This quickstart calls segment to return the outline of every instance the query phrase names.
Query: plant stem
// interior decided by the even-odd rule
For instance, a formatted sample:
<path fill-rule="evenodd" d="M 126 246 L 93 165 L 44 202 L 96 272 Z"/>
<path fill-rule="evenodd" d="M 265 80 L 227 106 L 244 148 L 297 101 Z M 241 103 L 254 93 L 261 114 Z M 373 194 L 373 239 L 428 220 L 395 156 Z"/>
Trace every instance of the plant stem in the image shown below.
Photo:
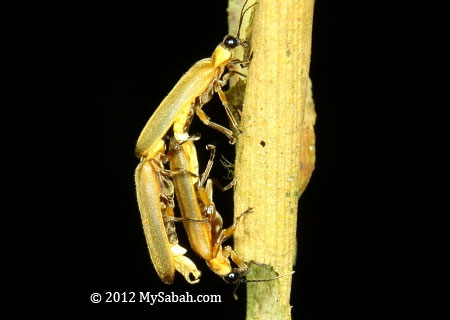
<path fill-rule="evenodd" d="M 237 142 L 235 171 L 236 184 L 234 197 L 235 218 L 251 206 L 254 210 L 239 225 L 234 235 L 235 249 L 245 261 L 254 261 L 268 266 L 253 265 L 248 279 L 265 279 L 289 273 L 292 269 L 295 261 L 298 200 L 308 181 L 314 167 L 314 133 L 312 128 L 315 117 L 312 99 L 306 99 L 310 96 L 309 73 L 313 8 L 314 0 L 258 0 L 252 23 L 251 48 L 253 55 L 249 68 L 240 126 L 243 131 Z M 272 281 L 249 283 L 247 289 L 247 319 L 290 319 L 290 297 L 292 276 L 288 275 Z M 243 24 L 244 31 L 247 25 Z"/>

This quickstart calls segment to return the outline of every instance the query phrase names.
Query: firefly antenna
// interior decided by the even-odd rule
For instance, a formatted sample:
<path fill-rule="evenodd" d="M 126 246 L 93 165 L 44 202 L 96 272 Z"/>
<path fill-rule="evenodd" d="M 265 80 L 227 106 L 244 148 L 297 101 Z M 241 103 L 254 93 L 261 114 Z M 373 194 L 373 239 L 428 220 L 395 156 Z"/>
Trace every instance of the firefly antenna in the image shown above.
<path fill-rule="evenodd" d="M 259 2 L 256 2 L 244 10 L 244 9 L 247 4 L 248 0 L 246 0 L 241 10 L 240 18 L 238 27 L 238 31 L 236 35 L 236 38 L 240 39 L 240 32 L 243 19 L 244 16 L 246 12 L 257 4 Z"/>
<path fill-rule="evenodd" d="M 246 280 L 246 278 L 241 278 L 237 283 L 233 291 L 233 296 L 235 300 L 238 300 L 238 297 L 236 293 L 241 283 L 258 282 L 263 282 L 275 280 L 280 278 L 283 277 L 291 275 L 295 273 L 295 271 L 293 271 L 268 279 L 260 279 L 250 280 Z"/>
<path fill-rule="evenodd" d="M 247 282 L 245 283 L 252 282 L 262 282 L 274 280 L 279 279 L 279 278 L 294 274 L 295 272 L 296 271 L 292 271 L 269 279 L 263 279 L 247 280 L 242 280 L 242 282 Z"/>

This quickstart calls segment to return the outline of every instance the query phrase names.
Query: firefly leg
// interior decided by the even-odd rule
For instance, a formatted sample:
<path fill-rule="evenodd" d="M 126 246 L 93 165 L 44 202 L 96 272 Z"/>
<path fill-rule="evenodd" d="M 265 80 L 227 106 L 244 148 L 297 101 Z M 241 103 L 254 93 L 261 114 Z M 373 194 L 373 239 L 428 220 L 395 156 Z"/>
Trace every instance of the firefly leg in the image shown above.
<path fill-rule="evenodd" d="M 239 257 L 231 247 L 232 246 L 227 246 L 223 248 L 223 255 L 227 257 L 230 257 L 233 262 L 238 266 L 241 271 L 247 270 L 248 268 L 247 264 Z"/>
<path fill-rule="evenodd" d="M 233 136 L 233 132 L 230 130 L 218 124 L 211 121 L 210 122 L 210 117 L 206 115 L 206 113 L 202 110 L 200 106 L 196 108 L 196 113 L 197 115 L 204 124 L 220 132 L 221 132 L 228 137 L 230 144 L 234 144 L 236 142 L 236 138 Z M 231 118 L 228 116 L 232 122 L 236 123 L 236 125 L 237 125 L 236 121 L 232 115 L 231 114 Z M 226 109 L 227 111 L 227 116 L 229 112 L 232 114 L 227 105 Z"/>
<path fill-rule="evenodd" d="M 203 173 L 202 175 L 201 173 L 201 178 L 199 184 L 199 188 L 202 188 L 204 185 L 209 175 L 213 165 L 215 155 L 216 147 L 213 145 L 208 144 L 206 147 L 206 149 L 211 151 L 209 160 L 208 161 L 207 165 Z"/>
<path fill-rule="evenodd" d="M 231 144 L 235 143 L 236 139 L 233 135 L 232 131 L 214 122 L 210 121 L 210 117 L 206 115 L 202 108 L 212 97 L 214 91 L 217 92 L 227 114 L 227 116 L 234 127 L 240 132 L 242 131 L 238 127 L 237 122 L 229 109 L 227 101 L 224 93 L 221 88 L 228 80 L 229 76 L 225 77 L 224 75 L 224 79 L 220 80 L 220 75 L 221 74 L 217 73 L 214 81 L 210 85 L 206 91 L 199 97 L 195 103 L 195 111 L 197 115 L 204 124 L 209 126 L 214 129 L 226 135 L 229 139 Z"/>
<path fill-rule="evenodd" d="M 214 184 L 220 191 L 224 192 L 230 189 L 236 185 L 236 179 L 234 179 L 228 184 L 224 187 L 220 182 L 220 181 L 214 178 L 211 179 Z"/>
<path fill-rule="evenodd" d="M 228 105 L 228 103 L 225 95 L 221 87 L 221 82 L 222 81 L 218 80 L 214 82 L 214 89 L 218 94 L 223 106 L 224 106 L 227 116 L 231 122 L 233 126 L 239 133 L 243 132 L 239 127 L 237 122 L 232 113 Z"/>
<path fill-rule="evenodd" d="M 249 64 L 253 57 L 253 52 L 251 52 L 249 58 L 243 60 L 235 59 L 230 61 L 227 65 L 228 68 L 232 67 L 234 65 L 238 64 L 242 67 L 240 68 L 244 68 L 248 67 Z"/>
<path fill-rule="evenodd" d="M 201 188 L 205 185 L 206 180 L 207 180 L 214 162 L 215 153 L 216 147 L 213 145 L 207 144 L 206 149 L 211 151 L 210 155 L 210 159 L 209 159 L 206 167 L 204 172 L 201 175 L 201 179 L 199 185 L 200 189 Z M 211 178 L 213 179 L 209 179 L 223 192 L 226 191 L 232 188 L 236 184 L 236 180 L 234 179 L 227 185 L 224 188 L 222 185 L 217 179 Z M 212 200 L 212 196 L 210 196 L 211 201 Z"/>
<path fill-rule="evenodd" d="M 240 215 L 239 216 L 234 222 L 232 226 L 231 226 L 226 229 L 222 229 L 219 234 L 213 249 L 213 254 L 217 254 L 218 250 L 219 250 L 222 243 L 232 236 L 235 231 L 240 220 L 243 216 L 253 211 L 253 208 L 248 208 L 247 210 Z"/>

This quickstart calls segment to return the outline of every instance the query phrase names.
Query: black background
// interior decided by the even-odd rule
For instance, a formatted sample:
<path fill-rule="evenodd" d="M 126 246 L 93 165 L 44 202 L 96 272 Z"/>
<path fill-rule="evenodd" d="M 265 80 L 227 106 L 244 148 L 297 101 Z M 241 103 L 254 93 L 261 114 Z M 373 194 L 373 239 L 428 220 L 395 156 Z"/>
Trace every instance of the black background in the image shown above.
<path fill-rule="evenodd" d="M 209 56 L 226 33 L 226 1 L 162 2 L 143 1 L 35 2 L 16 1 L 13 6 L 16 65 L 16 130 L 12 134 L 16 141 L 16 286 L 18 315 L 43 314 L 50 318 L 97 315 L 102 318 L 145 317 L 155 319 L 185 316 L 197 319 L 243 319 L 245 312 L 245 288 L 239 290 L 240 301 L 234 302 L 231 293 L 233 289 L 209 271 L 204 263 L 194 257 L 203 273 L 200 284 L 191 286 L 178 275 L 173 286 L 164 286 L 153 269 L 147 251 L 135 198 L 133 172 L 138 162 L 133 152 L 136 139 L 154 109 L 188 68 L 197 60 Z M 311 71 L 317 114 L 317 164 L 312 180 L 300 202 L 298 232 L 299 248 L 291 302 L 294 319 L 404 317 L 411 313 L 423 319 L 431 319 L 431 168 L 432 148 L 431 129 L 431 10 L 408 2 L 394 5 L 377 2 L 317 0 L 315 9 Z M 90 293 L 107 291 L 164 293 L 221 294 L 223 303 L 197 304 L 89 303 Z M 218 146 L 218 152 L 232 161 L 233 149 L 221 135 L 205 128 L 195 120 L 191 132 L 204 132 L 203 139 Z M 232 196 L 230 192 L 215 197 L 227 225 L 231 222 Z M 216 100 L 204 110 L 218 122 L 227 123 L 223 110 Z M 216 163 L 213 175 L 220 177 L 225 174 Z"/>

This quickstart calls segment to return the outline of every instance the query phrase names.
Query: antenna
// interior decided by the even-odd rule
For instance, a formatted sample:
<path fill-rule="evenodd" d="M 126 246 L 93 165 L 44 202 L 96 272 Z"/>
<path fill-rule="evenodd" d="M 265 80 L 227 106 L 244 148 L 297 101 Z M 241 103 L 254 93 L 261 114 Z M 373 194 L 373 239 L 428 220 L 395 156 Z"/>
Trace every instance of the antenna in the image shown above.
<path fill-rule="evenodd" d="M 244 10 L 244 9 L 247 4 L 248 0 L 246 0 L 241 10 L 241 12 L 239 21 L 238 30 L 236 36 L 236 38 L 240 39 L 240 32 L 243 19 L 244 16 L 246 12 L 257 4 L 259 3 L 257 2 L 253 3 L 253 4 Z"/>
<path fill-rule="evenodd" d="M 265 282 L 274 280 L 287 276 L 291 275 L 295 273 L 295 271 L 291 271 L 278 276 L 267 279 L 263 279 L 247 280 L 244 277 L 240 278 L 235 287 L 233 291 L 233 296 L 235 300 L 238 300 L 238 297 L 236 293 L 241 283 L 260 282 Z M 256 262 L 252 262 L 255 263 L 256 265 Z M 251 262 L 250 265 L 252 264 Z"/>

